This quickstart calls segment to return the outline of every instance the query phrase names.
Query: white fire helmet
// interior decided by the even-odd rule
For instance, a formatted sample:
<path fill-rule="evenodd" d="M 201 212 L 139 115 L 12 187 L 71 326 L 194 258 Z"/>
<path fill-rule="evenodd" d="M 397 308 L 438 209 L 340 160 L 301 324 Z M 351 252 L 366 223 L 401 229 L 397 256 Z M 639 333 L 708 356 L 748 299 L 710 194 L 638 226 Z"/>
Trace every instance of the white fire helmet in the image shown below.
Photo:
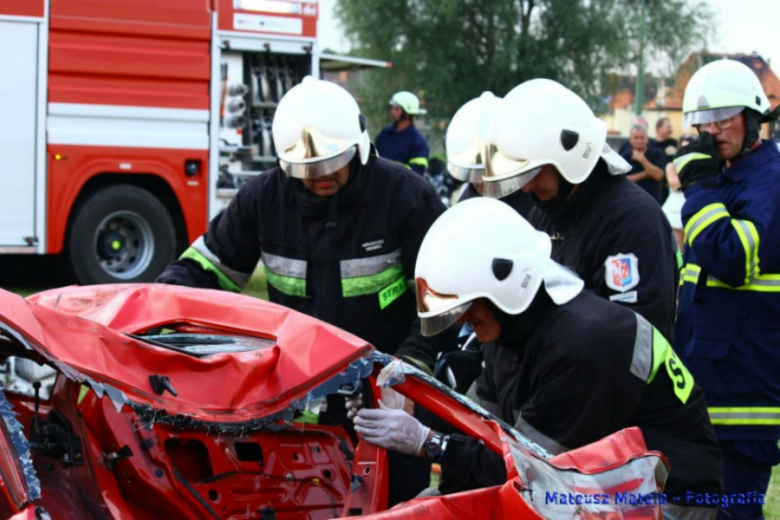
<path fill-rule="evenodd" d="M 746 108 L 750 108 L 763 116 L 769 113 L 770 103 L 756 74 L 746 65 L 735 60 L 723 59 L 708 63 L 694 73 L 685 90 L 683 101 L 684 124 L 686 128 L 695 125 L 710 123 L 734 117 Z"/>
<path fill-rule="evenodd" d="M 546 79 L 535 79 L 521 84 L 507 94 L 498 107 L 498 113 L 492 126 L 485 158 L 486 162 L 484 196 L 500 198 L 519 190 L 539 173 L 544 165 L 553 165 L 564 179 L 573 184 L 580 184 L 587 179 L 595 167 L 599 158 L 604 158 L 611 174 L 616 175 L 630 172 L 630 165 L 606 143 L 607 132 L 605 123 L 594 115 L 592 111 L 580 97 L 559 83 Z"/>
<path fill-rule="evenodd" d="M 419 99 L 416 95 L 408 91 L 401 91 L 394 94 L 390 100 L 390 104 L 400 106 L 408 115 L 423 115 L 427 113 L 426 109 L 421 109 Z"/>
<path fill-rule="evenodd" d="M 454 115 L 448 127 L 446 135 L 446 148 L 448 160 L 447 168 L 450 175 L 457 180 L 462 182 L 481 183 L 485 171 L 483 155 L 487 138 L 501 100 L 490 92 L 485 92 L 478 98 L 473 99 L 462 106 Z"/>
<path fill-rule="evenodd" d="M 479 197 L 464 201 L 449 209 L 436 220 L 424 238 L 418 256 L 415 273 L 417 303 L 422 335 L 432 336 L 448 328 L 467 312 L 473 301 L 479 298 L 487 298 L 501 310 L 509 314 L 520 314 L 528 308 L 543 282 L 548 293 L 556 304 L 566 303 L 581 292 L 584 282 L 570 271 L 551 260 L 551 241 L 548 235 L 535 229 L 522 217 L 508 205 L 500 201 Z"/>
<path fill-rule="evenodd" d="M 357 153 L 362 165 L 367 163 L 370 150 L 370 141 L 365 121 L 355 100 L 345 89 L 333 83 L 307 76 L 283 96 L 275 113 L 272 130 L 280 165 L 288 176 L 301 179 L 322 177 L 335 172 L 348 164 Z"/>

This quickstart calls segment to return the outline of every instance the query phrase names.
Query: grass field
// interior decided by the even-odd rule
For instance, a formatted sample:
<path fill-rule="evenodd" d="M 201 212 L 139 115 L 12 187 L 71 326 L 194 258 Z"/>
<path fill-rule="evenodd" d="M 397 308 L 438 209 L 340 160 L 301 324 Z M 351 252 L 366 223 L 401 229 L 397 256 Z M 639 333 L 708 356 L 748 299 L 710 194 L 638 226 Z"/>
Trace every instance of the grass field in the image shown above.
<path fill-rule="evenodd" d="M 0 288 L 12 291 L 24 296 L 47 289 L 62 285 L 56 272 L 52 272 L 52 268 L 43 262 L 36 266 L 37 259 L 27 259 L 23 261 L 23 265 L 10 264 L 0 259 Z M 772 479 L 766 497 L 766 504 L 763 512 L 766 520 L 780 520 L 780 466 L 776 466 L 773 471 Z M 258 268 L 244 290 L 242 294 L 264 299 L 268 298 L 265 275 L 263 269 Z M 20 284 L 18 280 L 30 280 L 32 277 L 35 281 L 29 284 Z M 31 277 L 29 272 L 34 272 L 38 268 L 41 276 Z M 438 480 L 438 475 L 434 473 L 431 480 Z M 20 275 L 19 270 L 26 271 L 26 275 Z"/>

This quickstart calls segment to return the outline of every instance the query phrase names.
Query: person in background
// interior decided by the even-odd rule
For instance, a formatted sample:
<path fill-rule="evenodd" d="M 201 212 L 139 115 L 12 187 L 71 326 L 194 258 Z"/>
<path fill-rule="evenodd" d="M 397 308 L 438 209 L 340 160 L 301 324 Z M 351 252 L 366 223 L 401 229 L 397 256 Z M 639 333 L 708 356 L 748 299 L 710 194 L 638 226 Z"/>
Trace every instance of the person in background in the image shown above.
<path fill-rule="evenodd" d="M 662 207 L 663 212 L 667 217 L 674 233 L 679 248 L 682 252 L 684 245 L 684 234 L 681 217 L 681 212 L 685 199 L 682 191 L 680 182 L 673 162 L 667 162 L 665 169 L 665 176 L 670 192 Z M 685 146 L 692 143 L 698 137 L 691 135 L 684 135 L 680 140 L 680 146 Z"/>
<path fill-rule="evenodd" d="M 631 153 L 631 145 L 630 140 L 625 140 L 621 145 L 618 150 L 618 154 L 624 156 Z M 641 116 L 635 116 L 632 121 L 631 126 L 642 126 L 647 129 L 649 126 L 647 121 L 645 117 Z"/>
<path fill-rule="evenodd" d="M 780 152 L 774 142 L 760 139 L 761 124 L 776 119 L 759 79 L 751 69 L 737 61 L 724 59 L 708 63 L 693 74 L 683 96 L 684 121 L 698 130 L 701 139 L 680 149 L 674 163 L 685 195 L 682 217 L 686 240 L 674 344 L 677 351 L 705 393 L 710 417 L 724 455 L 725 494 L 766 493 L 774 465 L 780 464 L 780 324 L 780 210 Z M 733 503 L 719 518 L 763 519 L 761 502 Z"/>
<path fill-rule="evenodd" d="M 447 171 L 454 179 L 466 183 L 458 198 L 458 202 L 485 195 L 483 176 L 485 172 L 484 157 L 484 147 L 501 100 L 490 92 L 485 92 L 478 98 L 472 99 L 461 107 L 453 117 L 447 129 L 446 138 L 446 148 L 448 155 Z M 533 206 L 533 201 L 528 193 L 519 190 L 502 198 L 502 202 L 507 203 L 523 217 L 527 217 Z"/>
<path fill-rule="evenodd" d="M 662 117 L 657 120 L 655 127 L 656 139 L 650 138 L 648 146 L 654 148 L 661 150 L 666 158 L 664 168 L 672 161 L 677 151 L 678 141 L 672 137 L 673 129 L 670 118 L 666 117 Z M 665 176 L 662 180 L 662 192 L 661 196 L 662 204 L 666 202 L 670 192 L 670 188 Z"/>
<path fill-rule="evenodd" d="M 663 173 L 666 161 L 665 155 L 660 150 L 648 147 L 649 142 L 646 127 L 636 125 L 631 128 L 629 141 L 631 148 L 629 152 L 623 154 L 623 158 L 629 162 L 631 169 L 628 174 L 628 179 L 637 184 L 652 196 L 660 206 L 663 202 L 662 190 Z"/>
<path fill-rule="evenodd" d="M 420 108 L 419 98 L 409 91 L 402 91 L 394 94 L 390 102 L 391 107 L 390 114 L 393 124 L 382 129 L 374 141 L 380 157 L 397 162 L 421 175 L 428 169 L 429 146 L 414 124 L 414 116 L 426 114 L 426 110 Z"/>
<path fill-rule="evenodd" d="M 674 130 L 669 117 L 660 117 L 656 123 L 656 139 L 649 139 L 649 147 L 659 149 L 664 153 L 667 163 L 671 162 L 677 152 L 678 142 L 672 136 Z"/>

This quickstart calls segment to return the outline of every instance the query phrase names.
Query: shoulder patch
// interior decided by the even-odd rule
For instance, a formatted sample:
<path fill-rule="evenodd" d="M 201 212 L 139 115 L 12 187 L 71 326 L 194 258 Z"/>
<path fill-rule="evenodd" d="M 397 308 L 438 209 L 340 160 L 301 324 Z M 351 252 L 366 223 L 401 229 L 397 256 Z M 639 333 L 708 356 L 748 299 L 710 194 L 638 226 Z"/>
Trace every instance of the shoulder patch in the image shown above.
<path fill-rule="evenodd" d="M 637 257 L 633 253 L 626 254 L 620 253 L 613 256 L 608 256 L 605 262 L 605 280 L 608 287 L 618 292 L 623 293 L 637 286 L 640 280 Z"/>

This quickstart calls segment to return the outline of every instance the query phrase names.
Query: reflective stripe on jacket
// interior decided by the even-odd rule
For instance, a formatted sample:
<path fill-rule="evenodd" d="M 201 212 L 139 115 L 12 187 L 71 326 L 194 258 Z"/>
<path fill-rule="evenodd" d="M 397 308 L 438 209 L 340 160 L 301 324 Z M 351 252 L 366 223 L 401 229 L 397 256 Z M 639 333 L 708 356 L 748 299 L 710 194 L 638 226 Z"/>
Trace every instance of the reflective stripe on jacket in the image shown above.
<path fill-rule="evenodd" d="M 332 198 L 322 198 L 305 189 L 300 181 L 290 179 L 277 167 L 244 184 L 226 210 L 212 220 L 206 233 L 160 276 L 158 282 L 241 291 L 262 257 L 270 300 L 323 320 L 367 340 L 380 350 L 431 366 L 435 361 L 433 350 L 438 339 L 420 337 L 414 293 L 409 287 L 421 242 L 430 225 L 445 209 L 427 181 L 388 161 L 372 157 L 364 167 L 352 167 L 349 182 Z"/>
<path fill-rule="evenodd" d="M 413 123 L 410 126 L 399 132 L 392 126 L 385 127 L 376 138 L 376 147 L 380 157 L 399 163 L 419 174 L 423 174 L 428 169 L 429 148 L 427 143 Z"/>
<path fill-rule="evenodd" d="M 675 332 L 675 347 L 705 393 L 711 418 L 721 439 L 762 439 L 776 442 L 780 437 L 780 272 L 780 214 L 777 209 L 780 201 L 780 154 L 774 142 L 766 142 L 720 174 L 715 188 L 705 189 L 697 184 L 688 189 L 682 215 L 686 233 L 686 244 L 680 282 L 678 314 Z"/>

